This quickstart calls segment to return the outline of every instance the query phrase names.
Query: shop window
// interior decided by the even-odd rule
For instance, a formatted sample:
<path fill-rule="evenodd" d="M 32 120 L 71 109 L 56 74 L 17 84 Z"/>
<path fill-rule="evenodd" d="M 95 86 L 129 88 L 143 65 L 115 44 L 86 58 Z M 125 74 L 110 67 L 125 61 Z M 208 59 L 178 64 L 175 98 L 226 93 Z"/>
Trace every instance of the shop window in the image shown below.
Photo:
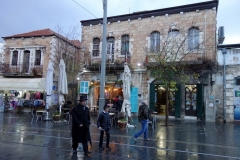
<path fill-rule="evenodd" d="M 121 39 L 121 55 L 128 55 L 129 53 L 129 35 L 123 35 Z"/>
<path fill-rule="evenodd" d="M 41 50 L 36 50 L 35 57 L 35 65 L 41 65 Z"/>
<path fill-rule="evenodd" d="M 186 115 L 193 116 L 197 115 L 196 114 L 197 106 L 197 89 L 196 85 L 186 85 L 185 88 L 185 109 Z"/>
<path fill-rule="evenodd" d="M 99 56 L 99 51 L 100 39 L 98 38 L 94 38 L 93 41 L 93 47 L 92 56 L 95 57 Z"/>
<path fill-rule="evenodd" d="M 150 51 L 153 52 L 159 52 L 160 50 L 160 33 L 156 31 L 155 31 L 151 33 L 150 36 Z"/>
<path fill-rule="evenodd" d="M 13 51 L 12 58 L 12 66 L 17 66 L 18 60 L 18 51 Z"/>
<path fill-rule="evenodd" d="M 190 50 L 199 49 L 199 29 L 196 28 L 192 28 L 188 30 L 188 49 Z"/>

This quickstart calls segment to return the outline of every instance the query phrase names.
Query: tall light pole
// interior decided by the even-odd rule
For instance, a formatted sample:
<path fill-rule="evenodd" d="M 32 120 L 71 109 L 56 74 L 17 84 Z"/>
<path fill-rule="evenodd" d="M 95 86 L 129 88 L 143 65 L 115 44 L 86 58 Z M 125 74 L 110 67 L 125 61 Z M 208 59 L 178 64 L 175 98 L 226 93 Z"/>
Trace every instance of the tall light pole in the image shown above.
<path fill-rule="evenodd" d="M 104 95 L 105 89 L 105 80 L 106 64 L 106 39 L 107 25 L 106 27 L 107 23 L 107 0 L 103 0 L 103 8 L 104 12 L 103 17 L 103 28 L 102 45 L 102 52 L 101 71 L 100 86 L 100 90 L 99 107 L 99 112 L 100 114 L 103 109 L 103 107 L 105 103 L 105 99 Z"/>
<path fill-rule="evenodd" d="M 223 59 L 223 118 L 225 123 L 226 121 L 226 66 L 225 62 L 226 64 L 226 59 L 227 49 L 225 48 L 222 49 Z"/>

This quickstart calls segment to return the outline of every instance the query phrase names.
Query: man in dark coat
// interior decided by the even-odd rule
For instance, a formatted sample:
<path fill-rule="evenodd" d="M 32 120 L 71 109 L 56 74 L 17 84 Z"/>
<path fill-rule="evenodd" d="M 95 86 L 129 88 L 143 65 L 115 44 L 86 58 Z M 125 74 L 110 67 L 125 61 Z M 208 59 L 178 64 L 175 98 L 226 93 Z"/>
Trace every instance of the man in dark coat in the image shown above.
<path fill-rule="evenodd" d="M 87 98 L 84 96 L 80 96 L 80 102 L 77 106 L 73 107 L 72 112 L 72 145 L 73 153 L 76 154 L 77 152 L 78 143 L 82 143 L 84 154 L 87 155 L 91 153 L 88 149 L 88 142 L 92 143 L 91 142 L 90 132 L 89 129 L 90 121 L 89 110 L 87 106 L 86 108 L 86 102 Z"/>
<path fill-rule="evenodd" d="M 110 117 L 109 112 L 108 114 L 109 106 L 106 104 L 105 104 L 103 112 L 100 113 L 98 118 L 97 121 L 97 127 L 101 130 L 100 132 L 99 145 L 99 149 L 104 150 L 104 149 L 103 145 L 102 147 L 103 141 L 104 131 L 107 137 L 106 144 L 106 148 L 110 150 L 109 144 L 110 138 L 110 130 L 111 126 Z"/>

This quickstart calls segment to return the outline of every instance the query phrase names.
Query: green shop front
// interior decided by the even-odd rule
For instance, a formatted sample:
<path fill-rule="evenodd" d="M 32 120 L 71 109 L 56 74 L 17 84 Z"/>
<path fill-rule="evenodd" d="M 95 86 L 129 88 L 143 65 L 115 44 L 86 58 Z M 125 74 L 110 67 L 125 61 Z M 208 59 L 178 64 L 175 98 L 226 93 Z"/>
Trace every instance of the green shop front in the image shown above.
<path fill-rule="evenodd" d="M 180 85 L 177 85 L 176 89 L 171 89 L 170 87 L 170 91 L 168 95 L 169 101 L 168 112 L 169 110 L 169 116 L 174 116 L 172 117 L 179 118 L 185 116 L 189 116 L 199 118 L 197 119 L 202 119 L 204 111 L 202 110 L 204 109 L 203 104 L 203 85 L 201 84 L 186 84 L 183 89 Z M 165 116 L 166 114 L 166 108 L 167 102 L 166 98 L 167 94 L 166 89 L 161 83 L 154 81 L 150 84 L 150 98 L 149 102 L 150 108 L 158 113 L 158 115 Z"/>

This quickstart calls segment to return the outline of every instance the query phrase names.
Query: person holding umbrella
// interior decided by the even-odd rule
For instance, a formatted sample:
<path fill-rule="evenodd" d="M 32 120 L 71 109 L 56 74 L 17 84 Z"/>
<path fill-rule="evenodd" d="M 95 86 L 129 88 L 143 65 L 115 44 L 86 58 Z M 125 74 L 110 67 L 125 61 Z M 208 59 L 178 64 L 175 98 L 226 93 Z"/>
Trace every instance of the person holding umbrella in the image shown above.
<path fill-rule="evenodd" d="M 104 149 L 103 145 L 102 147 L 103 141 L 104 131 L 107 137 L 106 146 L 106 148 L 110 150 L 109 144 L 110 138 L 110 130 L 111 126 L 110 117 L 109 112 L 108 114 L 109 107 L 106 103 L 104 106 L 104 108 L 103 112 L 100 113 L 97 121 L 97 127 L 101 130 L 100 133 L 99 144 L 99 148 L 100 150 L 104 150 Z"/>
<path fill-rule="evenodd" d="M 80 96 L 79 104 L 72 109 L 72 145 L 73 153 L 76 154 L 77 152 L 78 143 L 82 143 L 84 154 L 85 155 L 87 155 L 91 153 L 88 149 L 88 143 L 89 141 L 92 146 L 91 142 L 91 138 L 89 129 L 90 123 L 91 125 L 89 111 L 88 107 L 86 107 L 86 102 L 87 98 L 84 96 Z"/>

